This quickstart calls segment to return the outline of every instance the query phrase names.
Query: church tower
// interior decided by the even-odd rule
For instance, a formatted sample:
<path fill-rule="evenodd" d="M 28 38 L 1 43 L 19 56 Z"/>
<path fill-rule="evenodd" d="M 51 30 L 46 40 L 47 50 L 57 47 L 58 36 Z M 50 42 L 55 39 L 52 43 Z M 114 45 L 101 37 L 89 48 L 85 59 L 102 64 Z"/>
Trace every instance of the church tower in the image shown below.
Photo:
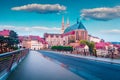
<path fill-rule="evenodd" d="M 62 26 L 61 31 L 63 34 L 65 29 L 64 22 L 64 15 L 62 18 Z"/>
<path fill-rule="evenodd" d="M 69 25 L 70 26 L 69 18 L 67 18 L 67 20 L 66 29 Z"/>

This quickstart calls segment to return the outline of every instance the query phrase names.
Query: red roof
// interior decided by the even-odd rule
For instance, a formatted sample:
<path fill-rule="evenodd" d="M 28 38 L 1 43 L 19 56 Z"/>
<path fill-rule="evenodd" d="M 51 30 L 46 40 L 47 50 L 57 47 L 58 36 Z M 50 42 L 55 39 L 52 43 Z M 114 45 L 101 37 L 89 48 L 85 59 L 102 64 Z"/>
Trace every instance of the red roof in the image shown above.
<path fill-rule="evenodd" d="M 112 46 L 119 48 L 120 48 L 120 44 L 115 44 Z"/>
<path fill-rule="evenodd" d="M 24 39 L 23 36 L 18 36 L 18 39 L 21 41 Z"/>
<path fill-rule="evenodd" d="M 71 31 L 71 32 L 64 33 L 63 36 L 71 35 L 75 34 L 75 31 Z"/>
<path fill-rule="evenodd" d="M 54 37 L 54 36 L 58 38 L 59 36 L 63 37 L 62 34 L 52 34 L 46 33 L 45 32 L 44 37 L 49 37 L 47 36 L 53 37 Z"/>
<path fill-rule="evenodd" d="M 2 30 L 4 31 L 0 31 L 0 35 L 3 36 L 9 36 L 10 32 L 10 30 Z"/>
<path fill-rule="evenodd" d="M 27 38 L 31 40 L 37 40 L 43 43 L 43 44 L 47 44 L 47 42 L 42 38 L 38 36 L 29 35 L 31 36 L 27 37 Z M 21 41 L 25 39 L 26 37 L 27 36 L 19 36 L 19 40 Z"/>
<path fill-rule="evenodd" d="M 43 39 L 41 37 L 37 36 L 30 35 L 29 38 L 32 40 L 37 40 L 43 43 L 43 44 L 47 44 L 47 42 Z"/>
<path fill-rule="evenodd" d="M 105 49 L 106 46 L 110 46 L 112 44 L 108 42 L 100 42 L 95 44 L 96 49 Z"/>
<path fill-rule="evenodd" d="M 75 48 L 84 48 L 86 46 L 84 44 L 80 44 L 80 45 Z"/>

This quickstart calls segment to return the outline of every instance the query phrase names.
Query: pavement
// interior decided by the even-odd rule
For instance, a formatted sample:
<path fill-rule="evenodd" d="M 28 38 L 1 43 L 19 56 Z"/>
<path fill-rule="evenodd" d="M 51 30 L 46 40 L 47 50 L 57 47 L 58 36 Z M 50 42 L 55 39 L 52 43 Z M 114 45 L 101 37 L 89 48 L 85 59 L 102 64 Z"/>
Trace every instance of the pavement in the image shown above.
<path fill-rule="evenodd" d="M 108 58 L 100 57 L 90 56 L 86 56 L 78 54 L 74 54 L 63 52 L 53 51 L 49 51 L 51 52 L 60 54 L 70 56 L 81 58 L 88 59 L 96 61 L 107 62 L 113 64 L 120 64 L 120 59 L 116 59 Z"/>
<path fill-rule="evenodd" d="M 30 51 L 30 52 L 22 62 L 18 65 L 14 71 L 13 70 L 9 76 L 8 76 L 7 80 L 84 80 L 83 78 L 75 74 L 61 66 L 52 61 L 50 61 L 52 60 L 44 56 L 39 52 L 35 51 Z"/>

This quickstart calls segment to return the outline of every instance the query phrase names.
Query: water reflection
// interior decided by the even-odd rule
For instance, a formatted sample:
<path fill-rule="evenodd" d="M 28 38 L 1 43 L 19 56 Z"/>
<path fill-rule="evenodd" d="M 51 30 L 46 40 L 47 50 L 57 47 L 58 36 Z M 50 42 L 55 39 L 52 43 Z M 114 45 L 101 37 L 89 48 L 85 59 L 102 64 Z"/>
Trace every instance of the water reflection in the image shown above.
<path fill-rule="evenodd" d="M 65 64 L 60 62 L 57 60 L 51 58 L 42 54 L 40 55 L 42 56 L 48 60 L 49 60 L 56 63 L 62 67 L 63 67 L 68 69 L 70 67 L 66 65 Z"/>

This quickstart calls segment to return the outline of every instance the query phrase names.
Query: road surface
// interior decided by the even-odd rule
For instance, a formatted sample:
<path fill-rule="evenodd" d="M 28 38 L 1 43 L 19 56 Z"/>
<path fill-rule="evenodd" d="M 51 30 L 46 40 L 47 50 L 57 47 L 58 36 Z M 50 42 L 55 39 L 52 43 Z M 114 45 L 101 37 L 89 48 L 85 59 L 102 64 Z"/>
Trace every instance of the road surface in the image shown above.
<path fill-rule="evenodd" d="M 61 54 L 59 54 L 54 52 L 46 51 L 41 51 L 43 50 L 39 51 L 41 55 L 42 53 L 44 56 L 45 57 L 54 62 L 61 65 L 65 68 L 76 74 L 80 76 L 86 80 L 120 80 L 120 65 L 118 64 L 113 64 L 104 62 L 100 62 L 87 59 L 72 57 L 73 56 L 68 56 Z"/>

